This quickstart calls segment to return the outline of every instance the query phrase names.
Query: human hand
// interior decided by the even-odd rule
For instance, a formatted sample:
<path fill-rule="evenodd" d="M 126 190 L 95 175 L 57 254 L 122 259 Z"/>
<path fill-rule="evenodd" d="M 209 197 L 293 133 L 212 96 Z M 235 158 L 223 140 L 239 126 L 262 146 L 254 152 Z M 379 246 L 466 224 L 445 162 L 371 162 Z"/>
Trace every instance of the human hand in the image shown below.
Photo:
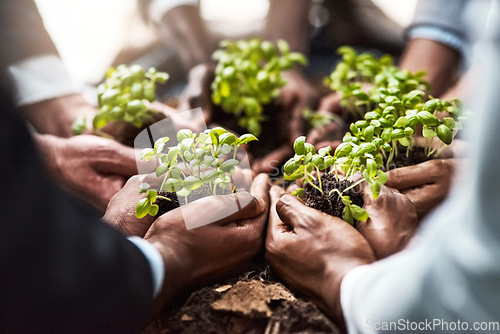
<path fill-rule="evenodd" d="M 213 64 L 203 63 L 205 64 L 200 64 L 192 68 L 189 72 L 187 85 L 181 97 L 178 109 L 181 111 L 189 110 L 200 107 L 203 111 L 205 115 L 205 120 L 208 124 L 212 119 L 211 112 L 212 114 L 211 91 L 211 83 L 214 78 L 214 72 L 215 68 Z"/>
<path fill-rule="evenodd" d="M 377 259 L 381 259 L 393 254 L 403 249 L 409 242 L 414 235 L 418 225 L 417 211 L 410 200 L 396 190 L 383 186 L 379 195 L 376 199 L 373 199 L 369 185 L 363 181 L 362 186 L 364 205 L 363 207 L 370 216 L 366 221 L 357 223 L 356 228 L 369 243 Z"/>
<path fill-rule="evenodd" d="M 140 219 L 136 217 L 135 212 L 136 205 L 140 199 L 147 197 L 145 193 L 139 193 L 139 190 L 142 183 L 146 181 L 147 175 L 135 175 L 128 180 L 123 188 L 114 195 L 109 202 L 105 213 L 102 219 L 110 225 L 119 230 L 127 236 L 136 236 L 143 237 L 155 219 L 155 217 L 148 215 Z"/>
<path fill-rule="evenodd" d="M 242 270 L 248 266 L 253 258 L 262 247 L 264 227 L 268 217 L 269 209 L 269 198 L 268 194 L 269 182 L 267 175 L 261 174 L 254 179 L 250 195 L 247 191 L 229 195 L 205 197 L 162 215 L 153 224 L 144 238 L 158 249 L 165 263 L 165 283 L 163 289 L 157 301 L 159 307 L 194 288 Z M 214 222 L 191 230 L 186 229 L 186 222 L 184 218 L 188 216 L 196 217 L 201 221 L 211 222 L 217 217 L 224 217 Z M 227 215 L 227 207 L 233 204 L 237 196 L 242 208 L 235 213 Z"/>
<path fill-rule="evenodd" d="M 282 74 L 283 78 L 287 83 L 282 89 L 281 87 L 280 97 L 284 112 L 286 123 L 283 124 L 288 124 L 288 135 L 289 143 L 293 144 L 296 138 L 304 134 L 304 126 L 303 111 L 308 107 L 313 107 L 318 103 L 319 96 L 314 88 L 304 77 L 298 70 L 290 70 Z"/>
<path fill-rule="evenodd" d="M 128 178 L 137 173 L 137 167 L 134 149 L 122 145 L 112 140 L 89 135 L 83 135 L 65 139 L 49 135 L 36 135 L 45 162 L 57 181 L 81 197 L 93 206 L 100 212 L 104 213 L 109 201 L 123 186 Z"/>
<path fill-rule="evenodd" d="M 419 219 L 421 219 L 441 203 L 447 195 L 451 186 L 455 169 L 458 162 L 456 159 L 434 159 L 413 166 L 403 167 L 394 169 L 387 172 L 388 180 L 386 185 L 397 190 L 408 198 L 415 205 Z"/>
<path fill-rule="evenodd" d="M 257 174 L 260 173 L 273 173 L 279 170 L 283 163 L 294 154 L 293 150 L 293 146 L 289 145 L 283 145 L 265 156 L 261 158 L 257 159 L 253 161 L 251 167 L 253 172 Z"/>
<path fill-rule="evenodd" d="M 62 137 L 69 137 L 73 136 L 72 127 L 75 120 L 80 117 L 85 117 L 90 124 L 96 112 L 96 107 L 92 106 L 81 94 L 72 94 L 39 102 L 21 107 L 20 110 L 23 115 L 39 133 L 46 134 Z"/>
<path fill-rule="evenodd" d="M 335 134 L 343 131 L 344 124 L 338 122 L 341 120 L 340 115 L 342 115 L 342 109 L 340 104 L 341 98 L 339 94 L 334 92 L 328 95 L 321 99 L 318 110 L 318 114 L 329 117 L 333 114 L 338 115 L 337 117 L 338 121 L 332 121 L 325 125 L 314 128 L 307 134 L 307 142 L 315 145 L 323 141 L 331 139 L 332 134 Z M 343 136 L 343 133 L 338 135 Z"/>
<path fill-rule="evenodd" d="M 268 226 L 266 244 L 266 257 L 273 269 L 282 278 L 295 290 L 309 297 L 324 311 L 336 320 L 339 325 L 343 326 L 343 318 L 340 303 L 340 285 L 343 278 L 349 271 L 358 266 L 375 262 L 375 256 L 367 241 L 352 226 L 337 218 L 305 206 L 298 198 L 287 194 L 281 197 L 284 193 L 283 189 L 275 186 L 270 190 L 271 200 L 271 209 Z"/>

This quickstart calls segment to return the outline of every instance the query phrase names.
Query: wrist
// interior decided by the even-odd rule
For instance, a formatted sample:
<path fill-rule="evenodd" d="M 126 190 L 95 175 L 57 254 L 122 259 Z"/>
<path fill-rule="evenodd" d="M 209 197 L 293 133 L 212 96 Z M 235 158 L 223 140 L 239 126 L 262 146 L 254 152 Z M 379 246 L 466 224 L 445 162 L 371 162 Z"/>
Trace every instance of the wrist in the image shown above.
<path fill-rule="evenodd" d="M 60 152 L 60 148 L 62 144 L 62 139 L 52 135 L 35 133 L 34 136 L 35 141 L 38 147 L 39 155 L 47 169 L 51 174 L 58 175 L 60 172 L 60 160 L 58 152 Z"/>

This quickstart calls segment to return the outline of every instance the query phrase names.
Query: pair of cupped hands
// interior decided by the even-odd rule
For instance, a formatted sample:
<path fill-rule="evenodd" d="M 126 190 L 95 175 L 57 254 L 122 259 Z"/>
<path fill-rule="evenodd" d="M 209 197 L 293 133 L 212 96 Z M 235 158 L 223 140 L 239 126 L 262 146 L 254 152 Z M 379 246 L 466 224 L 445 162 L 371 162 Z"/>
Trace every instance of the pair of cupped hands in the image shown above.
<path fill-rule="evenodd" d="M 338 218 L 327 215 L 304 205 L 300 199 L 287 193 L 282 187 L 272 186 L 267 174 L 259 174 L 252 180 L 250 169 L 238 171 L 239 183 L 250 185 L 249 191 L 239 191 L 233 194 L 206 197 L 168 212 L 157 218 L 149 216 L 139 220 L 135 216 L 135 205 L 141 196 L 136 193 L 146 176 L 138 175 L 129 179 L 124 188 L 112 198 L 103 219 L 129 236 L 140 236 L 150 242 L 161 253 L 165 266 L 165 281 L 163 290 L 158 299 L 158 306 L 161 307 L 199 286 L 242 271 L 250 265 L 257 254 L 265 248 L 265 256 L 275 272 L 294 290 L 312 299 L 328 314 L 341 324 L 343 320 L 340 305 L 340 283 L 347 272 L 358 266 L 371 263 L 401 250 L 408 244 L 417 229 L 420 215 L 428 211 L 430 200 L 441 201 L 445 194 L 435 191 L 442 188 L 443 173 L 451 174 L 453 159 L 431 161 L 415 166 L 398 169 L 388 172 L 389 180 L 377 200 L 372 197 L 368 186 L 362 186 L 364 207 L 371 217 L 366 221 L 358 223 L 357 229 Z M 198 220 L 201 226 L 193 229 L 187 229 L 185 217 Z M 228 215 L 226 209 L 237 200 L 242 208 Z"/>

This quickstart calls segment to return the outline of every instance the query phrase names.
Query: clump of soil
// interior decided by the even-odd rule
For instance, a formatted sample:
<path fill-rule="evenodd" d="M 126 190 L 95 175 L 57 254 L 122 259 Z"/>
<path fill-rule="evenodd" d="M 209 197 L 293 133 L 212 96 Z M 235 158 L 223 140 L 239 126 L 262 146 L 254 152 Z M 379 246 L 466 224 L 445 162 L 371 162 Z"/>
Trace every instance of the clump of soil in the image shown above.
<path fill-rule="evenodd" d="M 165 119 L 166 117 L 163 113 L 157 112 L 151 112 L 151 117 L 143 123 L 143 126 L 138 128 L 131 124 L 126 122 L 115 122 L 111 125 L 114 129 L 114 139 L 122 144 L 127 146 L 134 147 L 134 143 L 135 139 L 140 132 L 159 121 Z"/>
<path fill-rule="evenodd" d="M 335 175 L 331 173 L 326 173 L 321 176 L 322 188 L 325 194 L 321 194 L 321 192 L 308 183 L 304 186 L 304 195 L 303 199 L 306 205 L 320 211 L 339 218 L 342 218 L 343 211 L 345 207 L 340 198 L 337 192 L 330 192 L 334 189 L 337 189 L 341 192 L 352 185 L 350 181 L 343 179 L 337 181 Z M 343 194 L 349 196 L 352 202 L 358 206 L 362 207 L 364 203 L 362 193 L 356 190 L 356 188 L 352 188 Z M 314 181 L 314 185 L 319 186 L 319 180 Z"/>
<path fill-rule="evenodd" d="M 409 166 L 416 165 L 429 160 L 434 159 L 434 157 L 430 157 L 425 154 L 425 148 L 418 146 L 413 146 L 411 150 L 407 153 L 407 147 L 398 146 L 398 150 L 397 154 L 393 159 L 388 169 L 392 169 Z"/>
<path fill-rule="evenodd" d="M 167 192 L 162 190 L 158 194 L 169 199 L 157 198 L 155 204 L 159 205 L 159 210 L 157 216 L 158 217 L 163 214 L 181 206 L 186 204 L 186 198 L 181 196 L 177 196 L 176 192 Z M 208 184 L 203 184 L 202 186 L 192 191 L 188 197 L 187 195 L 187 204 L 201 198 L 214 195 Z M 222 189 L 219 187 L 217 187 L 216 195 L 225 195 L 233 193 L 230 189 Z"/>
<path fill-rule="evenodd" d="M 207 333 L 260 334 L 295 333 L 340 333 L 339 329 L 311 302 L 297 297 L 274 277 L 269 266 L 265 264 L 261 256 L 259 261 L 243 274 L 228 278 L 221 282 L 197 290 L 180 306 L 166 310 L 159 316 L 144 330 L 143 334 L 164 333 Z"/>

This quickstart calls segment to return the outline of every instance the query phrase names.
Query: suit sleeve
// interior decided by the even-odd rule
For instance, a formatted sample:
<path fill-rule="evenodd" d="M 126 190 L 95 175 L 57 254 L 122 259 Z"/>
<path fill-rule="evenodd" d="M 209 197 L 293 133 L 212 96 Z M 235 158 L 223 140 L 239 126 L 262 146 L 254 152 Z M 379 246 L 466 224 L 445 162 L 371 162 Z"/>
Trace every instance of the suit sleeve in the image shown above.
<path fill-rule="evenodd" d="M 151 270 L 147 260 L 138 248 L 116 231 L 100 221 L 96 214 L 54 185 L 46 175 L 28 131 L 17 115 L 8 97 L 1 95 L 0 106 L 0 199 L 0 333 L 128 333 L 139 332 L 151 315 L 153 290 Z"/>

